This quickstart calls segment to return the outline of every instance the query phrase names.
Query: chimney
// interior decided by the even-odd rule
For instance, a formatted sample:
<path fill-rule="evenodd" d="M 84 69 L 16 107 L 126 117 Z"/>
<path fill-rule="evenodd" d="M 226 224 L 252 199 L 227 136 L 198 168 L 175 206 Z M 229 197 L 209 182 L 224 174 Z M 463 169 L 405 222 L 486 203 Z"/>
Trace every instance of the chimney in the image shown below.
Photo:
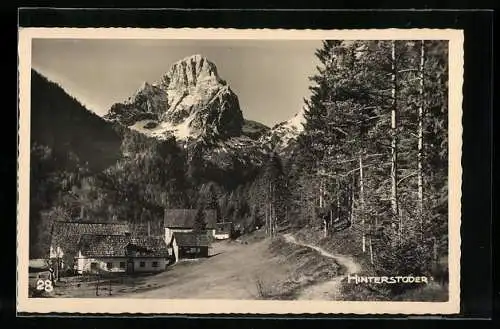
<path fill-rule="evenodd" d="M 147 226 L 148 230 L 148 237 L 152 235 L 151 234 L 150 230 L 151 232 L 150 227 L 150 222 L 149 219 L 147 225 L 148 223 L 148 228 Z"/>

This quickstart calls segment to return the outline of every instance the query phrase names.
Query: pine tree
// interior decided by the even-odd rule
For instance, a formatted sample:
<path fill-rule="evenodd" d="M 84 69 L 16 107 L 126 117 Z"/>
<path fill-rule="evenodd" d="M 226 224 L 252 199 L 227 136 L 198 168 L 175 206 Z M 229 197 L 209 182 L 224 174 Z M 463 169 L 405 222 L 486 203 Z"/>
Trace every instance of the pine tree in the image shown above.
<path fill-rule="evenodd" d="M 214 183 L 209 183 L 208 190 L 208 203 L 207 208 L 212 209 L 216 211 L 216 220 L 218 223 L 222 221 L 222 217 L 221 210 L 219 204 L 218 195 L 219 195 L 218 191 L 217 191 Z"/>
<path fill-rule="evenodd" d="M 265 214 L 268 233 L 271 237 L 276 235 L 277 233 L 278 226 L 283 224 L 287 216 L 289 205 L 289 199 L 288 188 L 281 161 L 278 155 L 272 152 L 263 172 L 263 179 L 266 183 L 265 187 L 266 203 Z"/>
<path fill-rule="evenodd" d="M 193 230 L 193 232 L 200 233 L 205 231 L 206 227 L 206 225 L 205 210 L 203 206 L 200 206 L 197 210 L 194 221 Z"/>
<path fill-rule="evenodd" d="M 423 147 L 424 155 L 422 160 L 423 172 L 425 176 L 424 187 L 424 198 L 425 202 L 424 213 L 424 238 L 429 244 L 435 260 L 440 255 L 446 255 L 448 242 L 448 177 L 447 173 L 448 167 L 448 61 L 448 41 L 425 41 L 426 54 L 424 64 L 424 91 L 423 95 L 425 102 L 423 129 Z"/>

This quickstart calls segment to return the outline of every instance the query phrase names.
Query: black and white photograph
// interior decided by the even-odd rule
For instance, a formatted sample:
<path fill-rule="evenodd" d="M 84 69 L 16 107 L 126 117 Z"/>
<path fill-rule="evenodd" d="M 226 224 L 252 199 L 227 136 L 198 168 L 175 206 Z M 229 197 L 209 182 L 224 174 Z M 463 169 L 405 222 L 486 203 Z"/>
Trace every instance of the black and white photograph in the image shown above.
<path fill-rule="evenodd" d="M 420 313 L 458 313 L 460 252 L 461 38 L 460 31 L 445 30 L 341 31 L 333 33 L 278 31 L 266 34 L 264 30 L 246 32 L 212 30 L 204 35 L 203 30 L 147 31 L 94 29 L 94 33 L 77 29 L 26 29 L 24 44 L 20 45 L 20 127 L 18 245 L 18 293 L 28 311 L 129 312 L 145 301 L 140 312 L 201 312 L 196 302 L 212 313 L 267 313 L 372 313 Z"/>

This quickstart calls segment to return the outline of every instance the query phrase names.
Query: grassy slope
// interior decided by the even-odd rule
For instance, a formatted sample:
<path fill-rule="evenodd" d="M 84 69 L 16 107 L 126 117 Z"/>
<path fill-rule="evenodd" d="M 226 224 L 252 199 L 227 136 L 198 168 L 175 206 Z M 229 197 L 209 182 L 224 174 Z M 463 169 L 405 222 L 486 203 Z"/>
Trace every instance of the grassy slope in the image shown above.
<path fill-rule="evenodd" d="M 420 301 L 446 301 L 448 297 L 448 285 L 435 282 L 409 290 L 399 295 L 393 296 L 383 285 L 371 284 L 349 284 L 345 279 L 341 287 L 344 300 L 374 301 L 381 300 Z M 296 236 L 302 240 L 309 243 L 314 244 L 334 254 L 340 254 L 349 255 L 355 258 L 361 265 L 363 269 L 359 275 L 364 275 L 369 276 L 374 275 L 375 271 L 369 260 L 368 253 L 363 254 L 359 241 L 361 241 L 359 232 L 353 229 L 349 229 L 335 233 L 325 239 L 322 231 L 309 228 L 305 228 L 296 232 Z M 395 273 L 392 275 L 403 275 L 405 274 Z"/>
<path fill-rule="evenodd" d="M 340 265 L 336 263 L 331 259 L 321 255 L 316 251 L 309 248 L 293 244 L 286 242 L 281 236 L 273 239 L 269 246 L 269 250 L 272 255 L 276 255 L 276 258 L 280 261 L 290 265 L 290 270 L 288 276 L 283 280 L 272 286 L 268 287 L 262 284 L 261 294 L 260 298 L 271 299 L 296 299 L 299 293 L 306 287 L 327 281 L 341 274 L 343 269 Z"/>

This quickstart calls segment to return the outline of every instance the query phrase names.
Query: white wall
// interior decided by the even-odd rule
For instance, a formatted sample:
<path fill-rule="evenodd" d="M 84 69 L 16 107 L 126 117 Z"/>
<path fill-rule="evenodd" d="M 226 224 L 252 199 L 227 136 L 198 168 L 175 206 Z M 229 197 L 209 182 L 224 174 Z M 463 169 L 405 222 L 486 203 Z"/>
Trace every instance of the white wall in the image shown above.
<path fill-rule="evenodd" d="M 166 269 L 166 265 L 167 263 L 165 258 L 134 258 L 134 272 L 160 272 L 165 270 Z M 157 267 L 153 267 L 152 263 L 157 261 L 158 265 Z M 144 262 L 145 267 L 140 267 L 140 262 Z"/>
<path fill-rule="evenodd" d="M 127 257 L 119 258 L 99 258 L 99 259 L 84 257 L 80 252 L 77 260 L 77 270 L 79 274 L 91 271 L 91 263 L 98 263 L 97 267 L 101 270 L 105 272 L 118 273 L 123 273 L 127 271 Z M 166 258 L 142 258 L 138 257 L 134 259 L 134 272 L 160 272 L 165 270 L 167 262 Z M 120 268 L 120 262 L 125 262 L 125 267 Z M 112 267 L 108 270 L 107 263 L 112 263 Z M 153 262 L 157 262 L 158 266 L 153 268 Z M 139 266 L 141 262 L 144 262 L 144 267 Z"/>
<path fill-rule="evenodd" d="M 77 271 L 80 275 L 85 272 L 90 272 L 92 263 L 98 263 L 97 267 L 101 270 L 107 272 L 111 272 L 115 273 L 126 272 L 127 262 L 127 258 L 123 257 L 124 258 L 101 258 L 97 259 L 85 257 L 79 251 L 77 262 L 76 261 L 77 267 Z M 120 262 L 125 262 L 125 268 L 120 268 Z M 112 263 L 112 268 L 108 269 L 107 262 Z"/>
<path fill-rule="evenodd" d="M 58 257 L 62 258 L 64 256 L 64 252 L 62 250 L 60 246 L 55 247 L 55 249 L 53 245 L 51 245 L 50 248 L 50 258 L 58 258 Z"/>
<path fill-rule="evenodd" d="M 220 240 L 225 239 L 229 239 L 230 236 L 229 233 L 219 233 L 221 234 L 215 233 L 214 236 L 215 239 Z"/>
<path fill-rule="evenodd" d="M 177 262 L 179 259 L 179 253 L 178 246 L 176 240 L 174 240 L 173 243 L 172 248 L 173 246 L 173 250 L 175 262 Z"/>

